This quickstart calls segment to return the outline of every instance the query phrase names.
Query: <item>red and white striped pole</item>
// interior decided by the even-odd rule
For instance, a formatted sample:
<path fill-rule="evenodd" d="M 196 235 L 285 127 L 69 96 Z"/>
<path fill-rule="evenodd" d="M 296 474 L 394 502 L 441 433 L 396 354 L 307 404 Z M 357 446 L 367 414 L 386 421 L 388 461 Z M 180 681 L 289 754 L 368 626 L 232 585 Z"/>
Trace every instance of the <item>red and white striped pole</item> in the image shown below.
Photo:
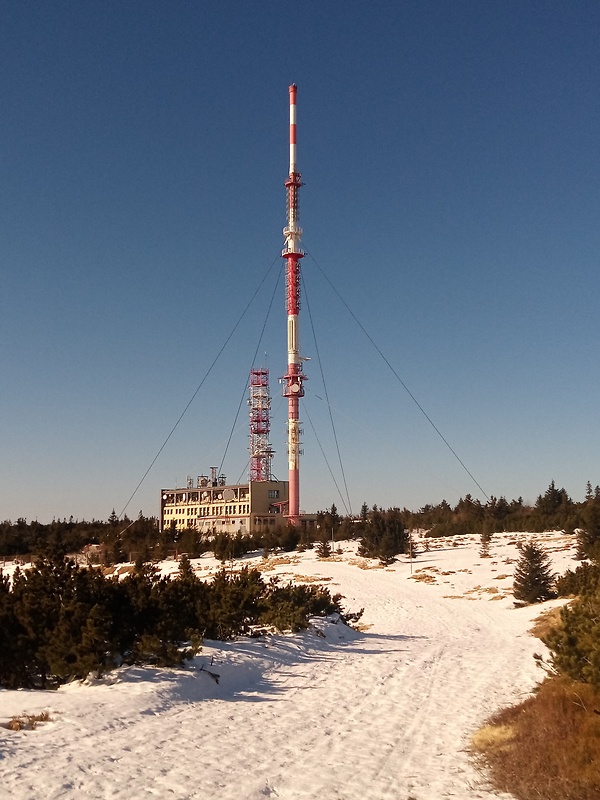
<path fill-rule="evenodd" d="M 290 120 L 290 152 L 289 175 L 285 184 L 287 192 L 287 226 L 282 230 L 286 241 L 281 255 L 286 261 L 286 297 L 287 319 L 288 373 L 284 376 L 283 395 L 288 398 L 288 444 L 289 490 L 288 522 L 294 525 L 300 525 L 299 480 L 300 439 L 299 398 L 304 395 L 303 382 L 306 378 L 302 371 L 302 361 L 299 351 L 300 268 L 300 260 L 304 255 L 301 245 L 302 229 L 298 226 L 299 216 L 298 195 L 301 184 L 301 174 L 297 172 L 296 157 L 296 94 L 297 88 L 295 84 L 289 86 Z"/>

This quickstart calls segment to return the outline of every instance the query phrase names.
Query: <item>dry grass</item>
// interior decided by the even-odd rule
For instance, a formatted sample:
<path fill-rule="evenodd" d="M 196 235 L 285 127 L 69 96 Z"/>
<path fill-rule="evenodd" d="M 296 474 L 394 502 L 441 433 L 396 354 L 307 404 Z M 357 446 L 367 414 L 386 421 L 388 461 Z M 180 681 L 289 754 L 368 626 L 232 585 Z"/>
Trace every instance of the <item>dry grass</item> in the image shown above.
<path fill-rule="evenodd" d="M 38 723 L 43 722 L 51 721 L 51 719 L 48 711 L 44 711 L 37 714 L 24 714 L 20 716 L 13 716 L 5 725 L 6 728 L 12 731 L 31 730 L 36 730 Z"/>
<path fill-rule="evenodd" d="M 286 565 L 294 565 L 300 562 L 300 558 L 297 556 L 271 556 L 263 559 L 259 567 L 261 571 L 269 571 L 274 569 L 279 566 Z"/>
<path fill-rule="evenodd" d="M 544 682 L 533 696 L 519 705 L 499 712 L 473 737 L 472 748 L 482 765 L 488 768 L 492 782 L 497 789 L 511 793 L 519 800 L 597 800 L 600 793 L 600 691 L 586 684 L 575 683 L 561 678 L 554 678 Z"/>
<path fill-rule="evenodd" d="M 327 582 L 332 580 L 332 578 L 327 576 L 312 576 L 308 575 L 294 574 L 294 580 L 298 582 L 309 584 L 312 583 L 320 583 Z"/>
<path fill-rule="evenodd" d="M 510 596 L 496 587 L 483 587 L 479 585 L 471 589 L 465 590 L 464 594 L 460 595 L 443 595 L 444 599 L 457 599 L 474 601 L 483 599 L 483 596 L 490 595 L 487 599 L 490 601 L 498 601 Z"/>
<path fill-rule="evenodd" d="M 347 563 L 351 565 L 356 566 L 361 569 L 365 570 L 376 569 L 384 569 L 386 565 L 384 565 L 379 562 L 370 562 L 365 559 L 357 558 L 350 558 Z"/>
<path fill-rule="evenodd" d="M 435 576 L 428 573 L 424 571 L 419 571 L 415 573 L 409 578 L 417 581 L 426 583 L 433 584 L 437 583 Z"/>
<path fill-rule="evenodd" d="M 494 725 L 490 724 L 483 727 L 476 732 L 472 737 L 471 744 L 474 751 L 484 754 L 491 750 L 498 749 L 506 749 L 510 747 L 515 735 L 515 730 L 514 726 L 504 725 Z"/>
<path fill-rule="evenodd" d="M 560 627 L 562 623 L 560 617 L 561 607 L 557 607 L 545 611 L 534 620 L 534 625 L 529 632 L 533 635 L 540 639 L 546 638 L 551 631 Z"/>
<path fill-rule="evenodd" d="M 468 600 L 474 601 L 479 598 L 471 597 L 469 597 L 465 595 L 443 595 L 444 600 L 445 599 L 449 599 Z"/>

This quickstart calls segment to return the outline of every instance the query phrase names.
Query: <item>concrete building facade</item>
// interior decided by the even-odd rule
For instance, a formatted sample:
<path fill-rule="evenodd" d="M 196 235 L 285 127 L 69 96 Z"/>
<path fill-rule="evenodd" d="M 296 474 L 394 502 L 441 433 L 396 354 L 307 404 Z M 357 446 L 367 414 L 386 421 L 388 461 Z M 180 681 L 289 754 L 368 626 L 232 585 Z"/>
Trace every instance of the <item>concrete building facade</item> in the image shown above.
<path fill-rule="evenodd" d="M 251 533 L 264 531 L 275 525 L 285 525 L 288 499 L 289 485 L 287 481 L 250 481 L 244 484 L 228 485 L 223 475 L 213 480 L 201 475 L 196 482 L 189 478 L 185 488 L 161 489 L 160 512 L 160 522 L 161 530 L 175 526 L 178 531 L 193 527 L 201 533 Z"/>

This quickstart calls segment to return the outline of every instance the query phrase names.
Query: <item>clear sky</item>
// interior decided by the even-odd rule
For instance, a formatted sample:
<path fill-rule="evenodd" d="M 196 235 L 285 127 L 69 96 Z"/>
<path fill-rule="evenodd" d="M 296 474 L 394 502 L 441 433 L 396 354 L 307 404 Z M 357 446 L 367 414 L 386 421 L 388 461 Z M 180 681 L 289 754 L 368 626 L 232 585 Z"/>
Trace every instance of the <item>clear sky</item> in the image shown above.
<path fill-rule="evenodd" d="M 128 515 L 157 513 L 159 491 L 221 464 L 231 429 L 235 429 L 222 467 L 231 482 L 247 476 L 248 418 L 244 391 L 253 361 L 272 370 L 274 474 L 286 480 L 285 406 L 277 381 L 287 365 L 281 250 L 288 154 L 288 84 L 298 83 L 298 164 L 305 182 L 300 199 L 305 248 L 301 340 L 308 378 L 302 411 L 304 454 L 301 466 L 301 509 L 312 511 L 342 502 L 320 448 L 345 495 L 320 371 L 325 380 L 353 511 L 363 503 L 414 508 L 468 494 L 486 500 L 358 326 L 343 300 L 486 493 L 534 501 L 552 480 L 582 500 L 586 482 L 600 483 L 599 275 L 600 5 L 596 0 L 420 0 L 338 1 L 65 0 L 0 2 L 0 519 L 102 518 L 122 510 L 200 383 L 202 387 L 127 508 Z M 262 288 L 207 378 L 207 372 L 266 274 Z"/>

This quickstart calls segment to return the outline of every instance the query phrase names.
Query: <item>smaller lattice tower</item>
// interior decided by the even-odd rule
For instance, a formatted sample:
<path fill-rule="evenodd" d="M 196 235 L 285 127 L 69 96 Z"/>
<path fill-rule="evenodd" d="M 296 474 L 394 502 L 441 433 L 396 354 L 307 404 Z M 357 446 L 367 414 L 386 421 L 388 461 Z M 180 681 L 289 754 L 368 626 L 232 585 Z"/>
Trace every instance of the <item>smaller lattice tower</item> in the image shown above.
<path fill-rule="evenodd" d="M 251 370 L 249 398 L 250 414 L 250 481 L 266 481 L 271 480 L 271 464 L 274 453 L 269 440 L 271 399 L 269 389 L 269 370 L 264 368 Z"/>

